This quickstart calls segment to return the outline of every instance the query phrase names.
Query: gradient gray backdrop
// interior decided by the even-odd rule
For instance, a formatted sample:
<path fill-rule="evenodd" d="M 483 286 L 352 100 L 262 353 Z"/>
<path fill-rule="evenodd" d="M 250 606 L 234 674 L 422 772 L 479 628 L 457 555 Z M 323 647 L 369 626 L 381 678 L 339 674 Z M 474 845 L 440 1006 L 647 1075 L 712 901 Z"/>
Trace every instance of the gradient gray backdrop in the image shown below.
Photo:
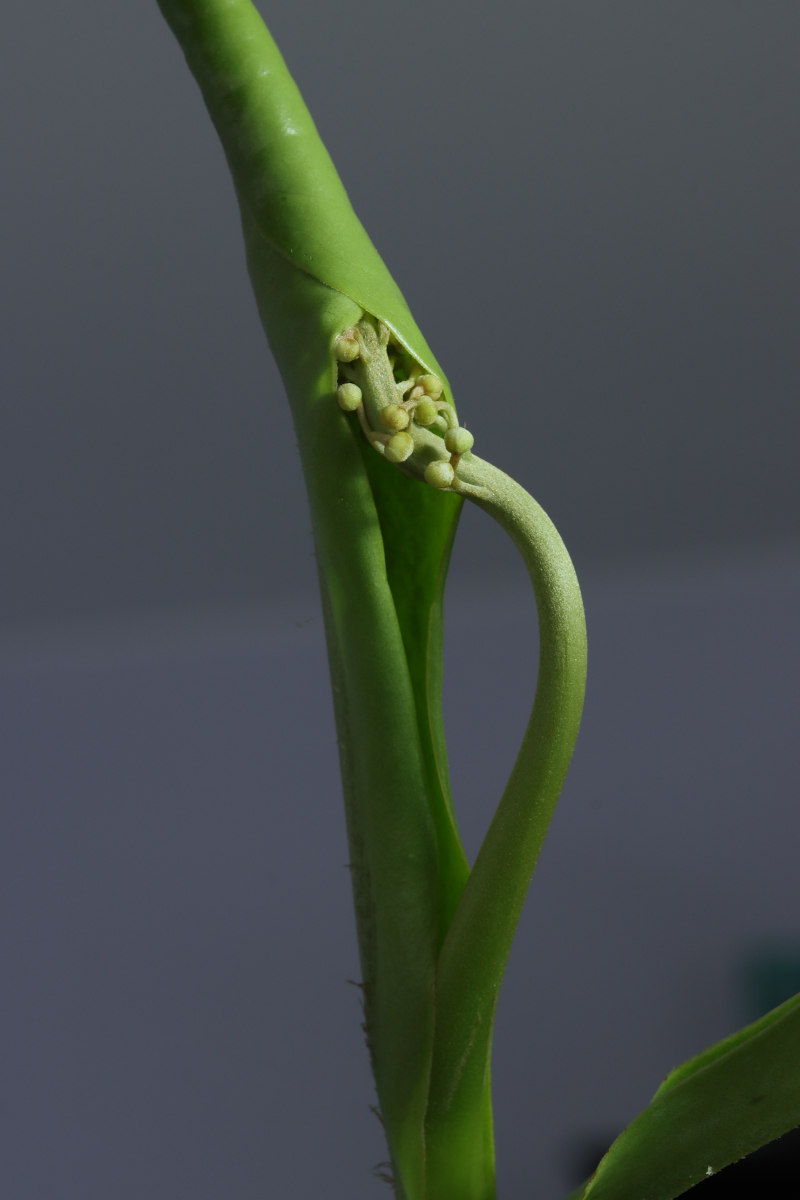
<path fill-rule="evenodd" d="M 276 1 L 268 17 L 359 213 L 449 374 L 481 453 L 519 478 L 550 511 L 579 563 L 797 537 L 800 526 L 798 469 L 798 174 L 800 9 L 791 0 L 463 4 L 409 0 L 405 5 Z M 289 418 L 248 290 L 233 195 L 217 140 L 180 54 L 151 0 L 74 0 L 69 5 L 13 0 L 0 15 L 4 219 L 2 236 L 1 620 L 8 622 L 267 598 L 314 585 L 309 524 Z M 506 562 L 505 547 L 476 521 L 464 571 L 499 570 Z"/>

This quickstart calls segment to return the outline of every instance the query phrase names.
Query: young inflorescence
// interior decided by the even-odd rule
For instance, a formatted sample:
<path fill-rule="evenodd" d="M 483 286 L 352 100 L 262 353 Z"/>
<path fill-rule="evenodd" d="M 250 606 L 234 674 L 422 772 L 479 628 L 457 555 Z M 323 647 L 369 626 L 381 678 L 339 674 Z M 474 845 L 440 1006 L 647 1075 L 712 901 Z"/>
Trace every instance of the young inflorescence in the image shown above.
<path fill-rule="evenodd" d="M 333 353 L 339 365 L 340 382 L 336 394 L 339 405 L 345 412 L 357 414 L 364 434 L 374 449 L 392 463 L 400 465 L 436 489 L 462 492 L 470 489 L 457 474 L 461 457 L 470 453 L 474 440 L 472 434 L 459 424 L 454 408 L 443 397 L 443 385 L 438 376 L 428 373 L 395 341 L 386 324 L 365 319 L 345 330 L 334 340 Z"/>

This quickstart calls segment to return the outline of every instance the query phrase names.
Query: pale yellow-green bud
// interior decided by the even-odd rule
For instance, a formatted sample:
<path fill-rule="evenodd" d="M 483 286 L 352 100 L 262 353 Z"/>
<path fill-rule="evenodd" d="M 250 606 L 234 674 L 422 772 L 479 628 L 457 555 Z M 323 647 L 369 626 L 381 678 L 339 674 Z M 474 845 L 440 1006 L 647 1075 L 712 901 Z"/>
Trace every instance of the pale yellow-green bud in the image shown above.
<path fill-rule="evenodd" d="M 472 447 L 474 443 L 474 437 L 468 430 L 462 427 L 455 427 L 447 430 L 444 437 L 445 446 L 450 453 L 461 455 L 467 453 Z"/>
<path fill-rule="evenodd" d="M 362 391 L 358 386 L 352 383 L 346 383 L 338 387 L 336 395 L 339 406 L 346 412 L 353 412 L 358 408 L 362 401 Z"/>
<path fill-rule="evenodd" d="M 438 489 L 446 489 L 452 484 L 455 474 L 453 468 L 449 462 L 445 461 L 434 461 L 427 466 L 424 473 L 425 481 L 431 486 Z"/>
<path fill-rule="evenodd" d="M 355 328 L 351 326 L 336 337 L 333 344 L 333 353 L 337 360 L 343 362 L 350 362 L 359 357 L 360 352 L 360 348 Z"/>
<path fill-rule="evenodd" d="M 403 462 L 410 457 L 414 449 L 414 441 L 410 434 L 404 432 L 400 432 L 393 435 L 386 444 L 385 451 L 385 456 L 390 462 L 397 463 Z"/>
<path fill-rule="evenodd" d="M 431 374 L 427 374 L 419 377 L 416 383 L 423 388 L 426 393 L 431 399 L 436 400 L 441 396 L 443 389 L 443 385 L 441 381 L 437 376 Z"/>
<path fill-rule="evenodd" d="M 379 415 L 379 419 L 382 426 L 387 430 L 391 432 L 395 432 L 403 430 L 407 428 L 409 424 L 409 416 L 407 412 L 397 404 L 389 404 L 381 409 Z"/>
<path fill-rule="evenodd" d="M 413 413 L 414 420 L 421 426 L 430 426 L 436 420 L 438 413 L 435 403 L 430 399 L 426 398 L 421 400 L 416 406 Z"/>

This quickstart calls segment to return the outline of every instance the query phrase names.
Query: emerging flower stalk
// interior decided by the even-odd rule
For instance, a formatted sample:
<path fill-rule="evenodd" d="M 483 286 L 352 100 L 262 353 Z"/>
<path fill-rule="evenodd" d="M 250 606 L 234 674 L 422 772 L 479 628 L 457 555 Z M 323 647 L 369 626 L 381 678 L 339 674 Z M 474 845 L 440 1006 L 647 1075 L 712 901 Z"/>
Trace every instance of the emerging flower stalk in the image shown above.
<path fill-rule="evenodd" d="M 404 466 L 407 473 L 422 479 L 434 488 L 477 497 L 483 494 L 458 476 L 459 461 L 471 450 L 474 440 L 468 429 L 459 426 L 454 407 L 442 397 L 443 383 L 436 375 L 428 373 L 395 342 L 387 325 L 363 318 L 358 324 L 342 332 L 335 340 L 333 350 L 339 364 L 339 376 L 345 380 L 337 389 L 337 400 L 343 411 L 356 413 L 368 442 L 391 463 Z"/>
<path fill-rule="evenodd" d="M 183 49 L 223 144 L 239 201 L 250 276 L 263 324 L 291 405 L 312 515 L 333 687 L 364 993 L 365 1025 L 398 1200 L 494 1200 L 496 1194 L 490 1078 L 492 1028 L 499 990 L 519 915 L 570 761 L 581 718 L 586 673 L 586 640 L 582 602 L 572 563 L 552 522 L 522 487 L 472 452 L 473 435 L 459 424 L 447 379 L 355 213 L 293 80 L 251 0 L 158 0 Z M 473 868 L 464 854 L 450 790 L 441 708 L 444 583 L 459 512 L 465 498 L 479 505 L 506 529 L 522 554 L 533 584 L 539 621 L 540 656 L 533 711 L 517 760 Z M 642 1115 L 621 1135 L 579 1196 L 599 1200 L 669 1200 L 716 1169 L 800 1123 L 800 1002 L 797 998 L 672 1073 Z"/>

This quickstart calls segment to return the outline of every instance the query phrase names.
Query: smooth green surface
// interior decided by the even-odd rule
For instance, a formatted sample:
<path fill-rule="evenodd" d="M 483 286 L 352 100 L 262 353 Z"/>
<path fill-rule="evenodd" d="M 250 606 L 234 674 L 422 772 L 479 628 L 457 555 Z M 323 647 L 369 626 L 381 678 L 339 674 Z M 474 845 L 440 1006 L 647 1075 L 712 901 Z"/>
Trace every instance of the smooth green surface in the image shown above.
<path fill-rule="evenodd" d="M 334 337 L 368 310 L 386 320 L 425 368 L 441 374 L 398 291 L 358 221 L 303 102 L 255 8 L 244 0 L 164 0 L 161 9 L 178 37 L 223 142 L 239 198 L 251 277 L 265 329 L 289 395 L 309 494 L 326 619 L 345 797 L 369 1043 L 398 1195 L 414 1198 L 424 1195 L 424 1123 L 433 1034 L 435 954 L 469 870 L 452 817 L 440 708 L 441 601 L 446 568 L 461 500 L 438 496 L 380 462 L 371 487 L 356 426 L 333 403 L 336 379 L 331 347 Z"/>
<path fill-rule="evenodd" d="M 657 1090 L 654 1099 L 658 1098 L 694 1073 L 735 1048 L 744 1042 L 756 1036 L 797 1007 L 800 997 L 795 995 L 754 1022 L 708 1048 L 671 1071 Z"/>
<path fill-rule="evenodd" d="M 443 595 L 449 561 L 462 501 L 452 494 L 442 495 L 393 468 L 367 445 L 365 439 L 358 439 L 376 503 L 384 544 L 388 579 L 395 602 L 415 698 L 420 744 L 437 837 L 439 856 L 439 945 L 444 939 L 469 874 L 469 866 L 457 826 L 450 785 L 441 706 L 443 667 Z"/>
<path fill-rule="evenodd" d="M 796 996 L 755 1023 L 689 1060 L 666 1078 L 651 1103 L 618 1138 L 602 1160 L 593 1179 L 569 1198 L 592 1200 L 672 1200 L 705 1178 L 800 1124 L 800 996 Z"/>
<path fill-rule="evenodd" d="M 354 893 L 357 907 L 368 1036 L 381 1106 L 402 1195 L 422 1195 L 424 1169 L 423 1122 L 433 1031 L 433 976 L 438 934 L 437 850 L 419 741 L 416 710 L 400 627 L 386 572 L 380 524 L 361 455 L 352 430 L 331 398 L 334 381 L 329 346 L 352 302 L 299 272 L 264 244 L 245 224 L 249 265 L 263 318 L 293 405 L 303 468 L 312 482 L 309 493 L 325 607 L 347 810 Z"/>
<path fill-rule="evenodd" d="M 309 495 L 325 610 L 343 774 L 369 1042 L 398 1194 L 412 1198 L 424 1195 L 424 1122 L 433 1033 L 433 984 L 440 931 L 439 868 L 435 806 L 444 804 L 440 770 L 431 786 L 432 741 L 442 720 L 439 711 L 428 712 L 428 696 L 437 694 L 420 663 L 428 662 L 428 638 L 436 638 L 443 558 L 447 558 L 460 502 L 454 496 L 432 511 L 427 491 L 399 475 L 385 481 L 379 514 L 359 444 L 360 435 L 334 402 L 336 378 L 331 346 L 337 333 L 360 318 L 364 307 L 380 311 L 428 369 L 438 370 L 400 295 L 360 225 L 295 86 L 257 12 L 246 0 L 163 0 L 162 10 L 180 41 L 223 142 L 239 197 L 251 276 L 265 330 L 289 394 Z M 427 534 L 424 555 L 411 555 L 404 572 L 391 568 L 396 597 L 387 576 L 387 547 L 391 564 L 397 559 L 393 529 L 400 519 Z M 408 618 L 423 604 L 428 610 L 421 625 L 424 642 Z M 405 646 L 413 644 L 414 682 Z M 452 859 L 462 853 L 459 842 L 448 848 Z"/>
<path fill-rule="evenodd" d="M 180 42 L 221 139 L 248 229 L 249 259 L 273 249 L 310 276 L 351 298 L 360 308 L 384 320 L 420 363 L 440 376 L 449 397 L 449 385 L 409 311 L 402 296 L 359 221 L 304 102 L 272 38 L 250 0 L 161 0 L 160 7 Z M 446 867 L 442 881 L 442 923 L 453 910 L 469 870 L 453 820 L 440 707 L 441 667 L 436 668 L 436 645 L 441 643 L 441 597 L 461 500 L 454 496 L 431 498 L 428 491 L 382 463 L 371 471 L 392 589 L 412 677 L 421 746 L 439 841 L 439 855 Z M 266 329 L 276 358 L 285 347 Z M 289 393 L 295 418 L 305 398 Z M 306 471 L 307 486 L 313 491 L 316 482 Z M 362 315 L 353 308 L 351 322 Z"/>
<path fill-rule="evenodd" d="M 362 308 L 385 321 L 420 362 L 447 382 L 409 311 L 403 297 L 357 217 L 304 102 L 272 38 L 250 0 L 159 0 L 160 8 L 180 42 L 218 132 L 240 196 L 261 236 L 274 248 L 313 277 L 350 297 Z"/>

